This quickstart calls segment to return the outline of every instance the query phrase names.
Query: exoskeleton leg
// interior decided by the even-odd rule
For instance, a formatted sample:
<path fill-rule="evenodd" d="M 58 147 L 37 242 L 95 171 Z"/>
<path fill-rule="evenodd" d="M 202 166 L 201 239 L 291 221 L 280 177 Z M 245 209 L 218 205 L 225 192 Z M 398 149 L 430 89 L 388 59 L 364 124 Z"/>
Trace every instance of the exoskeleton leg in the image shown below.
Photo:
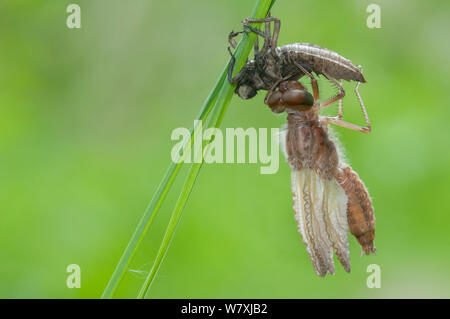
<path fill-rule="evenodd" d="M 267 25 L 266 28 L 266 32 L 263 32 L 248 25 L 247 24 L 244 28 L 244 33 L 248 29 L 252 32 L 264 38 L 264 43 L 263 47 L 261 51 L 264 53 L 266 53 L 270 47 L 270 28 L 268 32 L 267 29 Z"/>
<path fill-rule="evenodd" d="M 355 88 L 355 93 L 360 103 L 361 108 L 364 115 L 367 127 L 366 128 L 370 133 L 371 129 L 371 124 L 365 107 L 362 99 L 359 93 L 358 89 L 361 82 L 358 82 Z M 361 65 L 358 65 L 358 67 L 362 74 L 363 69 Z"/>
<path fill-rule="evenodd" d="M 333 78 L 326 73 L 324 72 L 322 72 L 326 78 L 334 84 L 339 89 L 339 93 L 333 97 L 329 99 L 322 102 L 316 106 L 314 110 L 317 111 L 320 109 L 324 108 L 339 100 L 343 99 L 345 96 L 345 92 L 342 87 L 342 86 L 337 83 Z"/>
<path fill-rule="evenodd" d="M 232 84 L 237 83 L 238 76 L 239 74 L 234 78 L 232 78 L 232 73 L 234 68 L 235 60 L 234 54 L 231 51 L 229 47 L 228 50 L 231 56 L 232 60 L 229 67 L 228 72 L 228 77 L 229 79 Z M 228 40 L 230 45 L 234 50 L 237 46 L 237 42 L 233 39 L 240 34 L 245 32 L 246 31 L 242 31 L 234 32 L 236 31 L 231 31 L 228 37 Z M 255 41 L 254 46 L 254 52 L 256 55 L 259 51 L 258 40 L 258 37 Z"/>
<path fill-rule="evenodd" d="M 258 38 L 256 38 L 254 44 L 254 55 L 255 55 L 259 53 L 259 42 Z"/>
<path fill-rule="evenodd" d="M 237 46 L 237 42 L 233 39 L 240 34 L 244 33 L 244 31 L 240 31 L 236 32 L 235 31 L 231 31 L 228 37 L 228 40 L 230 45 L 234 50 Z M 255 54 L 259 52 L 258 43 L 258 37 L 255 41 L 254 48 L 254 52 Z M 260 32 L 257 30 L 256 30 L 256 31 Z"/>
<path fill-rule="evenodd" d="M 228 37 L 228 40 L 232 48 L 235 49 L 237 45 L 235 40 L 233 39 L 237 36 L 242 33 L 243 33 L 243 31 L 239 31 L 237 32 L 231 31 Z"/>
<path fill-rule="evenodd" d="M 290 60 L 305 74 L 311 79 L 311 84 L 313 92 L 313 95 L 315 103 L 319 98 L 319 90 L 317 81 L 315 77 L 309 72 L 300 64 L 293 59 Z"/>
<path fill-rule="evenodd" d="M 277 43 L 280 30 L 280 24 L 281 26 L 280 20 L 274 17 L 266 17 L 268 18 L 258 19 L 254 19 L 248 18 L 243 21 L 243 25 L 244 29 L 248 28 L 252 31 L 262 36 L 267 40 L 269 40 L 268 46 L 270 44 L 271 46 L 273 49 L 277 47 Z M 261 31 L 255 29 L 248 25 L 250 23 L 266 23 L 266 34 L 261 34 Z M 270 42 L 271 32 L 270 31 L 270 22 L 274 22 L 274 29 L 272 38 L 271 43 Z"/>
<path fill-rule="evenodd" d="M 369 133 L 371 130 L 371 124 L 368 115 L 361 97 L 358 91 L 359 86 L 361 82 L 358 82 L 355 88 L 355 92 L 360 103 L 360 105 L 364 115 L 366 123 L 366 127 L 364 127 L 356 125 L 343 121 L 342 122 L 343 112 L 343 106 L 342 99 L 339 100 L 339 113 L 337 119 L 341 121 L 341 123 L 345 123 L 342 125 L 336 123 L 332 123 L 338 125 L 366 133 Z M 361 73 L 362 71 L 361 65 L 357 67 L 361 69 Z M 340 82 L 340 86 L 342 87 L 342 79 Z M 352 127 L 348 127 L 349 124 Z"/>
<path fill-rule="evenodd" d="M 324 117 L 320 120 L 327 122 L 325 123 L 331 123 L 343 127 L 357 131 L 365 133 L 370 133 L 370 127 L 364 127 L 351 123 L 342 120 L 343 109 L 342 104 L 342 100 L 345 95 L 345 92 L 342 87 L 342 81 L 340 85 L 331 77 L 327 74 L 323 73 L 326 78 L 336 85 L 340 92 L 335 96 L 321 103 L 317 106 L 317 110 L 326 107 L 330 105 L 338 100 L 340 101 L 339 106 L 339 113 L 338 117 Z"/>
<path fill-rule="evenodd" d="M 236 60 L 234 55 L 231 51 L 230 47 L 228 47 L 228 50 L 231 56 L 231 61 L 230 63 L 227 71 L 228 79 L 231 84 L 235 84 L 238 83 L 244 72 L 244 69 L 241 69 L 241 70 L 233 79 L 232 75 L 234 68 L 234 67 Z"/>

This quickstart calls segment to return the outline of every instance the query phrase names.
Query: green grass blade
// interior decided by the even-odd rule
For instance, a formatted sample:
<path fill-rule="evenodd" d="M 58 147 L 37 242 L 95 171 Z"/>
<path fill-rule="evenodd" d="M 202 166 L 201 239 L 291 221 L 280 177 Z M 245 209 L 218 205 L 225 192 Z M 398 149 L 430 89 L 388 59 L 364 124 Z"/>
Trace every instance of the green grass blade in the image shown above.
<path fill-rule="evenodd" d="M 120 259 L 118 264 L 107 285 L 103 293 L 101 298 L 111 298 L 117 289 L 127 270 L 140 244 L 145 236 L 147 231 L 155 218 L 165 198 L 181 168 L 183 162 L 177 163 L 171 162 L 171 163 L 164 177 L 136 228 L 125 250 Z M 205 102 L 199 114 L 196 119 L 198 120 L 205 121 L 213 108 L 213 106 L 216 101 L 221 88 L 226 79 L 226 67 Z M 195 126 L 191 130 L 191 144 L 195 133 Z M 189 150 L 184 147 L 183 156 L 188 154 Z"/>
<path fill-rule="evenodd" d="M 193 163 L 188 173 L 188 175 L 171 217 L 162 242 L 151 270 L 144 283 L 139 293 L 138 298 L 144 298 L 153 281 L 158 270 L 167 251 L 181 217 L 183 211 L 192 190 L 201 167 L 203 163 Z M 226 97 L 226 102 L 218 103 L 215 108 L 216 113 L 220 113 L 215 116 L 217 119 L 214 126 L 219 127 L 225 113 L 226 107 L 231 99 L 233 93 L 231 90 Z M 207 149 L 210 144 L 209 144 L 202 150 L 202 154 L 206 148 Z M 223 107 L 219 107 L 220 103 Z"/>
<path fill-rule="evenodd" d="M 202 164 L 194 161 L 188 173 L 188 175 L 171 217 L 162 242 L 159 249 L 154 263 L 142 286 L 137 298 L 145 298 L 152 284 L 166 254 L 182 215 L 185 206 L 194 185 Z M 213 127 L 218 128 L 222 121 L 229 103 L 233 94 L 233 88 L 227 80 L 223 84 L 219 97 L 214 108 L 211 122 Z M 236 51 L 236 69 L 240 69 L 244 64 L 254 42 L 255 38 L 254 33 L 244 35 Z M 266 17 L 269 10 L 273 4 L 271 0 L 259 0 L 257 3 L 251 16 L 254 18 L 262 18 Z M 210 142 L 202 148 L 201 155 L 210 146 Z"/>

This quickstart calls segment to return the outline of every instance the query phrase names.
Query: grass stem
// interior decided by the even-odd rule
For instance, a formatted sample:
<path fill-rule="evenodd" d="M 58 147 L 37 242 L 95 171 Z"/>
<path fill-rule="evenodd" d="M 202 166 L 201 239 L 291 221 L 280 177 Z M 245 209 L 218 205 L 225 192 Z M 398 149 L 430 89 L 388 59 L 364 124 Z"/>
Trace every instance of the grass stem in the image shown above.
<path fill-rule="evenodd" d="M 143 215 L 122 256 L 103 293 L 102 298 L 112 298 L 128 269 L 134 256 L 147 232 L 157 214 L 182 166 L 183 162 L 177 163 L 172 162 L 150 203 Z M 167 252 L 187 201 L 195 183 L 202 164 L 194 161 L 189 170 L 187 178 L 180 193 L 153 265 L 144 282 L 138 294 L 137 298 L 145 298 L 153 282 Z M 227 64 L 208 97 L 204 103 L 199 115 L 196 119 L 203 122 L 207 121 L 212 110 L 212 114 L 207 126 L 218 128 L 221 124 L 228 106 L 233 94 L 233 88 L 227 80 Z M 256 37 L 254 33 L 244 34 L 235 52 L 236 61 L 235 69 L 239 70 L 245 63 Z M 251 18 L 262 18 L 266 17 L 275 0 L 257 0 Z M 192 127 L 190 143 L 183 148 L 182 160 L 188 155 L 194 139 L 198 137 L 199 131 L 197 127 Z M 201 155 L 209 148 L 210 144 L 203 145 Z"/>

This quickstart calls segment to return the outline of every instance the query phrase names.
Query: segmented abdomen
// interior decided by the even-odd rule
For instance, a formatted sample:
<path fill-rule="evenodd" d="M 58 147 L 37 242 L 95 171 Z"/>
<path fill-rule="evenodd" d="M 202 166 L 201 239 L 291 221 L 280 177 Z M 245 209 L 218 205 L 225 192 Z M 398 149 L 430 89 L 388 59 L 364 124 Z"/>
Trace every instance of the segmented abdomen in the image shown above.
<path fill-rule="evenodd" d="M 281 59 L 285 69 L 283 73 L 287 73 L 293 69 L 292 60 L 294 60 L 309 71 L 313 71 L 317 74 L 321 74 L 326 73 L 337 80 L 344 80 L 351 81 L 366 82 L 361 72 L 351 61 L 328 49 L 309 43 L 295 43 L 276 48 L 277 52 Z"/>
<path fill-rule="evenodd" d="M 335 178 L 344 190 L 348 198 L 347 207 L 347 217 L 350 231 L 356 238 L 362 247 L 363 250 L 366 254 L 375 253 L 375 249 L 373 241 L 375 234 L 375 219 L 374 212 L 370 196 L 364 184 L 357 174 L 349 165 L 342 163 L 341 166 L 341 172 L 336 175 Z"/>

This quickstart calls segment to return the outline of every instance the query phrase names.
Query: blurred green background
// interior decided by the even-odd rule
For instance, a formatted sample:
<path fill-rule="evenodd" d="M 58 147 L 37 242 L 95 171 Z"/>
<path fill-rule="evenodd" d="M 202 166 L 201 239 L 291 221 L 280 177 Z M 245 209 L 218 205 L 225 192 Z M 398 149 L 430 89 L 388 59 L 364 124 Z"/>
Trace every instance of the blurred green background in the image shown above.
<path fill-rule="evenodd" d="M 189 127 L 228 59 L 226 35 L 251 13 L 255 0 L 195 1 L 167 0 L 0 1 L 0 298 L 99 298 L 128 241 L 170 162 L 171 132 L 175 127 Z M 271 14 L 283 20 L 279 44 L 310 42 L 329 48 L 363 66 L 367 83 L 359 88 L 373 124 L 373 132 L 368 135 L 336 128 L 350 164 L 364 181 L 373 199 L 377 221 L 376 240 L 377 256 L 359 257 L 360 245 L 350 236 L 352 271 L 349 275 L 337 263 L 335 276 L 317 277 L 296 229 L 291 197 L 289 167 L 280 156 L 280 171 L 274 175 L 259 175 L 260 164 L 204 164 L 169 251 L 148 296 L 154 298 L 339 298 L 450 297 L 450 203 L 448 199 L 450 176 L 449 124 L 450 78 L 450 3 L 446 1 L 393 0 L 374 1 L 381 6 L 381 29 L 368 29 L 366 7 L 373 1 L 278 0 Z M 118 296 L 134 297 L 151 262 L 183 177 L 182 173 L 148 238 L 144 242 Z M 233 98 L 222 127 L 281 127 L 286 115 L 276 116 L 263 104 L 263 93 L 248 102 Z M 346 84 L 345 117 L 352 122 L 364 123 L 352 86 Z M 66 7 L 71 2 L 81 5 L 82 29 L 66 28 Z M 81 289 L 66 288 L 66 266 L 74 263 L 82 267 Z M 368 264 L 381 265 L 381 289 L 369 289 L 366 285 Z"/>

